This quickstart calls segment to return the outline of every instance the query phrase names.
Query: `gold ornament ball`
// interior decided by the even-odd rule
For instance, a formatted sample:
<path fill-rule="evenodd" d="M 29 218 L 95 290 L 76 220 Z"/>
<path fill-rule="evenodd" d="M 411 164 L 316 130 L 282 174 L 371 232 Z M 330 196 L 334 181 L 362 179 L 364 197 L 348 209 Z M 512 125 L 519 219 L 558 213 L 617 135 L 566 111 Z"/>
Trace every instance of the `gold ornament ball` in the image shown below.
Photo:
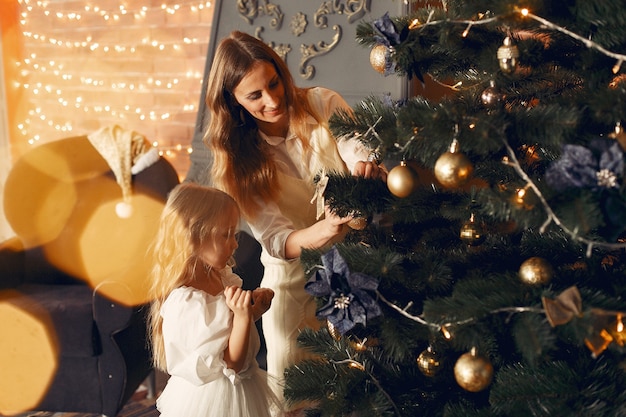
<path fill-rule="evenodd" d="M 532 285 L 540 285 L 549 283 L 553 274 L 553 270 L 548 261 L 540 257 L 531 257 L 522 263 L 519 269 L 519 277 L 524 283 Z"/>
<path fill-rule="evenodd" d="M 457 152 L 446 152 L 439 157 L 435 164 L 434 171 L 435 176 L 441 185 L 447 188 L 455 188 L 463 186 L 469 179 L 473 172 L 473 166 L 471 162 L 464 154 Z"/>
<path fill-rule="evenodd" d="M 417 183 L 417 175 L 411 168 L 407 166 L 405 161 L 401 161 L 400 165 L 395 166 L 387 175 L 387 186 L 391 193 L 398 197 L 403 198 L 411 194 L 416 187 Z"/>
<path fill-rule="evenodd" d="M 470 392 L 478 392 L 484 390 L 491 383 L 493 376 L 493 366 L 487 359 L 477 354 L 473 349 L 472 351 L 461 355 L 454 366 L 454 375 L 457 382 L 462 388 Z"/>
<path fill-rule="evenodd" d="M 370 56 L 370 63 L 374 70 L 382 74 L 384 74 L 386 66 L 387 60 L 388 48 L 382 44 L 378 44 L 371 49 Z"/>
<path fill-rule="evenodd" d="M 356 216 L 358 217 L 353 217 L 347 224 L 351 229 L 356 230 L 363 230 L 368 225 L 368 221 L 366 217 L 360 216 Z"/>
<path fill-rule="evenodd" d="M 417 364 L 419 369 L 425 376 L 432 377 L 438 373 L 442 366 L 442 362 L 438 355 L 429 347 L 420 354 L 417 359 Z"/>
<path fill-rule="evenodd" d="M 493 109 L 499 107 L 502 103 L 503 99 L 503 95 L 499 91 L 495 85 L 494 81 L 490 82 L 490 86 L 485 89 L 481 94 L 481 101 L 486 108 Z"/>
<path fill-rule="evenodd" d="M 465 243 L 471 246 L 477 246 L 481 244 L 485 239 L 485 235 L 483 229 L 479 224 L 472 220 L 470 220 L 462 225 L 460 232 L 460 239 Z"/>

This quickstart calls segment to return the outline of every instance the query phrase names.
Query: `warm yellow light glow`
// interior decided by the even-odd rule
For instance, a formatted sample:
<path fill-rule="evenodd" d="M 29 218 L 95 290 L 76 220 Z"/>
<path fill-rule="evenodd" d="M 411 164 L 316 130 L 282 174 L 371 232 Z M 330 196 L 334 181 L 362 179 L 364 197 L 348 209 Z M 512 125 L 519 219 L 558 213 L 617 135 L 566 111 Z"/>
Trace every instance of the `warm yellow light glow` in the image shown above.
<path fill-rule="evenodd" d="M 210 1 L 187 0 L 165 3 L 140 4 L 122 1 L 98 5 L 85 1 L 66 3 L 20 0 L 20 22 L 26 56 L 14 64 L 17 69 L 18 78 L 9 81 L 15 88 L 23 90 L 22 110 L 14 122 L 15 132 L 21 136 L 12 140 L 30 146 L 65 137 L 67 132 L 86 134 L 108 124 L 124 122 L 125 127 L 145 133 L 173 159 L 179 154 L 185 157 L 191 152 L 183 134 L 171 135 L 172 121 L 185 132 L 193 131 L 203 75 L 202 66 L 197 64 L 203 56 L 202 49 L 193 45 L 207 46 L 212 16 L 204 11 L 214 6 Z M 167 137 L 160 137 L 161 126 L 166 126 Z M 162 28 L 155 28 L 155 21 L 165 22 Z M 182 14 L 180 18 L 172 20 L 171 15 Z M 208 36 L 196 36 L 204 29 Z M 165 64 L 162 71 L 155 62 Z M 127 30 L 132 36 L 119 35 Z M 177 24 L 185 30 L 179 31 Z M 185 165 L 183 158 L 179 164 Z"/>
<path fill-rule="evenodd" d="M 463 31 L 462 36 L 463 38 L 467 37 L 472 26 L 472 23 L 469 23 L 465 30 Z"/>
<path fill-rule="evenodd" d="M 443 333 L 444 338 L 450 340 L 452 337 L 452 335 L 446 326 L 442 326 L 441 329 L 442 335 Z"/>
<path fill-rule="evenodd" d="M 12 415 L 29 410 L 33 410 L 45 395 L 56 371 L 58 364 L 58 343 L 51 320 L 44 310 L 32 300 L 14 290 L 1 290 L 0 295 L 0 315 L 3 319 L 0 323 L 0 353 L 0 369 L 2 369 L 2 378 L 0 378 L 0 415 Z"/>

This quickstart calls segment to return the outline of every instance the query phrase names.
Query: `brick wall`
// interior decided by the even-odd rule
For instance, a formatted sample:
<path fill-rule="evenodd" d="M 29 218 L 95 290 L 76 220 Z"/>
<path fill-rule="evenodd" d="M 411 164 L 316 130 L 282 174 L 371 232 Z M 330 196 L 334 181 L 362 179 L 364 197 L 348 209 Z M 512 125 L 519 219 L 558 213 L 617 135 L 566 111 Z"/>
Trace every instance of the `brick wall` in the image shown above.
<path fill-rule="evenodd" d="M 11 129 L 12 155 L 17 156 L 38 142 L 89 133 L 101 127 L 114 124 L 142 133 L 165 153 L 183 178 L 188 168 L 188 151 L 193 133 L 213 12 L 212 2 L 182 1 L 176 3 L 145 0 L 99 0 L 95 2 L 75 0 L 52 0 L 45 2 L 21 0 L 18 7 L 22 44 L 21 55 L 15 62 L 18 69 L 15 85 L 20 92 L 16 99 Z"/>

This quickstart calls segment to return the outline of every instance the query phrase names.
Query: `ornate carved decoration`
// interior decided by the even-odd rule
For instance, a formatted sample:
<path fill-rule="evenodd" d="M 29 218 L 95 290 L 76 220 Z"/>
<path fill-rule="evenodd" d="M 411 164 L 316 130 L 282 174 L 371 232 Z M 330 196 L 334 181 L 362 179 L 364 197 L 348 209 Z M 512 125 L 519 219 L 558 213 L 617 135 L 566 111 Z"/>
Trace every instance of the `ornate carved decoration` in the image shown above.
<path fill-rule="evenodd" d="M 287 62 L 287 55 L 291 50 L 290 44 L 281 44 L 277 45 L 273 42 L 266 42 L 268 46 L 269 46 L 278 54 L 280 58 Z M 264 29 L 261 27 L 257 27 L 254 36 L 258 39 L 265 42 L 262 37 L 261 33 Z"/>
<path fill-rule="evenodd" d="M 346 19 L 350 25 L 370 12 L 371 0 L 324 0 L 312 16 L 315 26 L 322 29 L 327 29 L 329 22 L 328 15 L 346 15 Z M 262 15 L 273 17 L 269 25 L 276 30 L 280 30 L 284 16 L 279 6 L 271 2 L 273 0 L 237 0 L 237 9 L 242 18 L 252 25 L 255 19 Z M 299 73 L 302 78 L 308 80 L 312 79 L 315 74 L 315 67 L 309 63 L 313 58 L 330 53 L 339 43 L 342 36 L 342 27 L 336 24 L 331 28 L 335 33 L 330 44 L 322 41 L 312 44 L 301 44 L 300 48 L 301 58 L 299 66 Z M 302 12 L 298 12 L 292 18 L 289 25 L 293 36 L 297 37 L 305 32 L 308 24 L 307 15 Z M 287 61 L 287 56 L 291 51 L 291 45 L 287 44 L 276 45 L 272 42 L 267 44 L 273 48 L 282 59 Z M 260 39 L 264 27 L 256 27 L 255 36 Z"/>
<path fill-rule="evenodd" d="M 328 20 L 327 15 L 332 14 L 345 14 L 349 23 L 352 24 L 363 16 L 370 11 L 371 0 L 347 0 L 345 4 L 343 4 L 342 0 L 329 0 L 323 2 L 315 13 L 314 16 L 314 23 L 317 27 L 326 28 L 328 24 Z"/>
<path fill-rule="evenodd" d="M 292 33 L 296 37 L 300 35 L 305 32 L 308 23 L 306 14 L 302 13 L 303 12 L 298 12 L 292 19 L 290 25 Z"/>
<path fill-rule="evenodd" d="M 284 15 L 278 5 L 272 3 L 268 0 L 262 0 L 262 4 L 260 6 L 258 0 L 237 0 L 237 9 L 242 18 L 250 24 L 260 15 L 264 15 L 273 16 L 273 18 L 270 22 L 270 26 L 277 30 L 281 28 Z"/>
<path fill-rule="evenodd" d="M 291 46 L 288 44 L 283 44 L 275 45 L 274 42 L 270 42 L 269 46 L 273 48 L 276 53 L 286 62 L 287 62 L 287 55 L 291 50 Z"/>
<path fill-rule="evenodd" d="M 312 58 L 326 54 L 336 47 L 341 38 L 342 32 L 341 26 L 335 25 L 331 28 L 335 31 L 335 35 L 333 37 L 333 41 L 329 44 L 323 41 L 319 41 L 316 45 L 301 45 L 300 50 L 302 56 L 299 67 L 299 72 L 300 76 L 307 80 L 312 78 L 315 73 L 315 67 L 307 64 Z"/>

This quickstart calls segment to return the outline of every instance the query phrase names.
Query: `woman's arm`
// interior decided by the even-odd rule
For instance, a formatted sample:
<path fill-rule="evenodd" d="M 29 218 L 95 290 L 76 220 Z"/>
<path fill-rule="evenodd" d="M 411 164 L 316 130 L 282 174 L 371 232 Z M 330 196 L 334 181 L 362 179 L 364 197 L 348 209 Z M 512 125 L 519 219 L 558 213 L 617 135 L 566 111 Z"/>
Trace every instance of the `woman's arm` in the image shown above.
<path fill-rule="evenodd" d="M 287 238 L 285 244 L 285 255 L 287 259 L 291 259 L 299 257 L 303 248 L 317 249 L 325 245 L 343 232 L 344 224 L 351 220 L 353 216 L 340 217 L 332 213 L 327 206 L 325 209 L 325 217 L 312 225 L 306 228 L 293 231 Z"/>
<path fill-rule="evenodd" d="M 285 257 L 288 259 L 298 258 L 301 254 L 302 248 L 309 248 L 314 249 L 322 247 L 341 234 L 344 228 L 344 224 L 351 220 L 353 216 L 340 217 L 334 214 L 326 206 L 325 211 L 325 217 L 307 228 L 293 231 L 287 238 L 285 244 Z M 386 181 L 387 175 L 385 168 L 371 161 L 360 161 L 355 164 L 352 174 L 358 176 Z"/>
<path fill-rule="evenodd" d="M 249 338 L 252 321 L 251 291 L 247 291 L 235 286 L 227 286 L 224 291 L 227 306 L 233 311 L 234 315 L 232 328 L 227 347 L 224 352 L 224 360 L 229 368 L 239 373 L 243 368 L 249 346 Z"/>

